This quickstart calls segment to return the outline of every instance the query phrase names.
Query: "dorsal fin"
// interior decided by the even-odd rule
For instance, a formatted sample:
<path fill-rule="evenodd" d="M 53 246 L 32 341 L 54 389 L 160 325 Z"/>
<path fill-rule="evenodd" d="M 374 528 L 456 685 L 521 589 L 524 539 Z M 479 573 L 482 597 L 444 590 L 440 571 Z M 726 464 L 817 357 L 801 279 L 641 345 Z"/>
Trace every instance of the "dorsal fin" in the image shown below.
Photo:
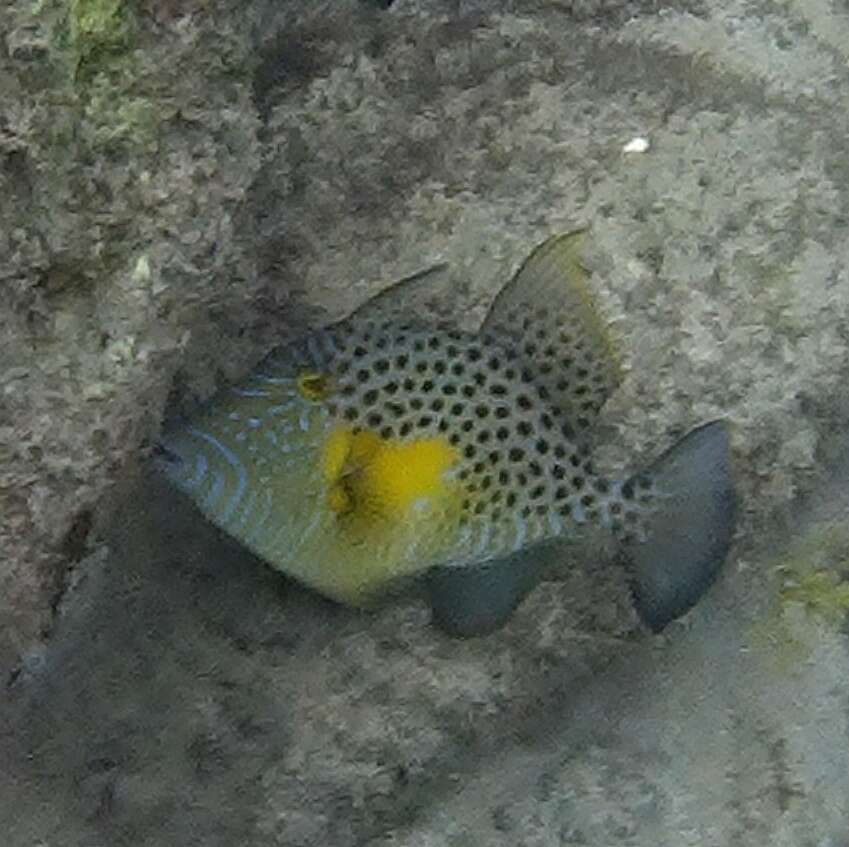
<path fill-rule="evenodd" d="M 449 290 L 452 282 L 448 269 L 448 263 L 442 261 L 391 284 L 376 295 L 362 304 L 349 316 L 348 320 L 365 318 L 370 320 L 383 321 L 416 320 L 417 322 L 438 324 L 448 322 L 451 315 L 455 299 Z"/>
<path fill-rule="evenodd" d="M 536 384 L 545 390 L 547 400 L 564 414 L 568 423 L 578 431 L 591 425 L 606 400 L 621 381 L 620 367 L 609 333 L 596 308 L 588 284 L 588 274 L 580 260 L 585 231 L 580 230 L 551 237 L 535 249 L 495 299 L 480 332 L 501 344 L 513 347 L 527 366 Z"/>

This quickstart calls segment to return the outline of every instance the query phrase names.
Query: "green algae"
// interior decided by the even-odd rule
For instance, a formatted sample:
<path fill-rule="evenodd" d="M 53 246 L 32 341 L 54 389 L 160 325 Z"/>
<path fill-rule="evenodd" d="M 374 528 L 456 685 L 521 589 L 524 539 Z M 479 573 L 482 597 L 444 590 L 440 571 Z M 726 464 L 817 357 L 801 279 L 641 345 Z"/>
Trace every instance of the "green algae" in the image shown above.
<path fill-rule="evenodd" d="M 818 617 L 831 624 L 839 625 L 849 610 L 849 581 L 832 571 L 826 570 L 817 570 L 801 578 L 786 582 L 782 587 L 780 596 L 782 604 L 795 603 L 801 604 L 807 613 Z"/>
<path fill-rule="evenodd" d="M 771 568 L 774 590 L 768 610 L 750 629 L 752 646 L 767 653 L 778 671 L 783 674 L 795 673 L 814 652 L 821 641 L 824 629 L 833 631 L 840 628 L 849 613 L 849 528 L 836 521 L 824 521 L 813 525 L 802 537 L 789 546 L 785 554 L 777 559 Z"/>
<path fill-rule="evenodd" d="M 52 117 L 43 137 L 62 150 L 81 144 L 90 154 L 121 151 L 135 153 L 154 150 L 158 142 L 162 120 L 174 112 L 161 106 L 162 86 L 157 83 L 159 69 L 150 63 L 139 40 L 141 30 L 135 4 L 126 0 L 37 0 L 29 9 L 29 25 L 42 33 L 48 46 L 48 58 L 41 71 L 42 77 L 48 65 L 52 83 L 41 85 L 44 103 Z"/>
<path fill-rule="evenodd" d="M 118 146 L 131 148 L 138 152 L 149 151 L 157 146 L 161 123 L 175 111 L 143 94 L 134 93 L 132 85 L 125 85 L 100 73 L 87 86 L 83 109 L 84 125 L 84 138 L 93 149 L 109 149 Z"/>
<path fill-rule="evenodd" d="M 70 70 L 82 105 L 85 140 L 92 149 L 127 147 L 135 151 L 151 150 L 156 146 L 163 117 L 167 114 L 146 89 L 147 75 L 141 63 L 141 51 L 136 49 L 137 22 L 130 4 L 123 0 L 70 0 L 68 7 L 68 37 Z"/>
<path fill-rule="evenodd" d="M 68 42 L 71 51 L 73 72 L 76 77 L 86 78 L 101 71 L 110 64 L 124 61 L 133 45 L 136 23 L 132 8 L 126 0 L 70 0 L 67 10 Z"/>
<path fill-rule="evenodd" d="M 849 610 L 849 529 L 840 522 L 825 522 L 814 526 L 802 539 L 792 546 L 776 568 L 780 580 L 779 599 L 782 609 L 794 604 L 800 605 L 806 613 L 831 624 L 838 625 Z"/>

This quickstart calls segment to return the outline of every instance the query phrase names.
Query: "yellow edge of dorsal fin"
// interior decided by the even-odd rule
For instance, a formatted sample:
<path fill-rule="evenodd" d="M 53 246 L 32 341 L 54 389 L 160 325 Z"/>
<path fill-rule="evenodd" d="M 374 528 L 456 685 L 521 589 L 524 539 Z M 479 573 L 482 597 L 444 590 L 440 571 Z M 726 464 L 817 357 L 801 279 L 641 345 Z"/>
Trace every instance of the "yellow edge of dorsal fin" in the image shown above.
<path fill-rule="evenodd" d="M 551 237 L 536 247 L 524 261 L 512 279 L 493 301 L 481 331 L 503 339 L 503 343 L 514 347 L 536 373 L 536 381 L 547 388 L 551 403 L 565 412 L 575 424 L 582 420 L 586 425 L 594 419 L 598 409 L 621 382 L 623 370 L 614 334 L 599 309 L 589 283 L 590 276 L 581 259 L 588 231 L 584 228 Z M 559 363 L 579 358 L 590 361 L 593 370 L 601 375 L 601 382 L 594 383 L 595 413 L 582 409 L 582 400 L 573 393 L 574 381 Z M 552 318 L 562 317 L 568 331 L 565 336 L 555 332 L 531 354 L 527 348 L 528 337 L 519 318 L 523 313 L 550 326 Z M 567 377 L 565 386 L 562 377 Z"/>
<path fill-rule="evenodd" d="M 621 356 L 614 332 L 609 322 L 605 320 L 599 308 L 598 299 L 593 293 L 590 286 L 590 274 L 581 258 L 589 229 L 585 228 L 555 236 L 542 244 L 540 248 L 550 247 L 551 251 L 556 253 L 556 259 L 564 264 L 564 275 L 585 309 L 584 320 L 588 328 L 599 342 L 607 357 L 609 367 L 617 373 L 617 384 L 621 380 L 622 370 Z"/>

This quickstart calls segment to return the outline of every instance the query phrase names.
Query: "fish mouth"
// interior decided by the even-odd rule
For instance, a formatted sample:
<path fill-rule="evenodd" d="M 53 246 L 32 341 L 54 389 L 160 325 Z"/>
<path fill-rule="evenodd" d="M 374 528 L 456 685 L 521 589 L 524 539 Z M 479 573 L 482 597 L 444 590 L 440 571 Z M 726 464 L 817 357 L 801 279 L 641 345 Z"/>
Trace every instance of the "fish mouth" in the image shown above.
<path fill-rule="evenodd" d="M 152 445 L 151 452 L 151 456 L 156 463 L 164 466 L 172 470 L 184 465 L 184 458 L 177 453 L 160 442 L 156 442 Z"/>
<path fill-rule="evenodd" d="M 177 455 L 173 450 L 169 450 L 161 441 L 156 441 L 150 449 L 150 455 L 157 461 L 162 461 L 166 462 L 170 465 L 177 464 L 181 464 L 183 460 L 182 457 Z"/>
<path fill-rule="evenodd" d="M 205 474 L 207 463 L 202 454 L 194 455 L 189 447 L 178 439 L 172 439 L 169 434 L 163 434 L 158 440 L 152 443 L 149 453 L 151 464 L 154 468 L 180 490 L 189 491 L 195 485 L 200 483 Z"/>

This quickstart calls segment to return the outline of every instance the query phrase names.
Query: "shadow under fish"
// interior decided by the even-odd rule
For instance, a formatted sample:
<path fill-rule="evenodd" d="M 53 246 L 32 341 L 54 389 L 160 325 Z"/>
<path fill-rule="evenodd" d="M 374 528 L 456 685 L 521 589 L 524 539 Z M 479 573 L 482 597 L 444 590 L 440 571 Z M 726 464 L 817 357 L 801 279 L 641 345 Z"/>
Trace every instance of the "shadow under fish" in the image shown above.
<path fill-rule="evenodd" d="M 337 601 L 363 607 L 413 578 L 425 579 L 436 624 L 457 635 L 479 635 L 499 628 L 546 573 L 546 552 L 585 534 L 599 533 L 616 538 L 630 576 L 637 614 L 655 632 L 694 606 L 715 579 L 730 547 L 737 512 L 726 423 L 717 420 L 698 427 L 642 471 L 611 480 L 594 472 L 587 444 L 600 409 L 621 379 L 606 327 L 596 311 L 580 259 L 582 232 L 552 237 L 537 248 L 494 301 L 479 333 L 460 331 L 450 312 L 450 298 L 433 296 L 431 273 L 420 274 L 390 287 L 342 321 L 272 352 L 246 381 L 221 392 L 196 417 L 165 427 L 154 460 L 208 518 L 278 569 Z"/>

